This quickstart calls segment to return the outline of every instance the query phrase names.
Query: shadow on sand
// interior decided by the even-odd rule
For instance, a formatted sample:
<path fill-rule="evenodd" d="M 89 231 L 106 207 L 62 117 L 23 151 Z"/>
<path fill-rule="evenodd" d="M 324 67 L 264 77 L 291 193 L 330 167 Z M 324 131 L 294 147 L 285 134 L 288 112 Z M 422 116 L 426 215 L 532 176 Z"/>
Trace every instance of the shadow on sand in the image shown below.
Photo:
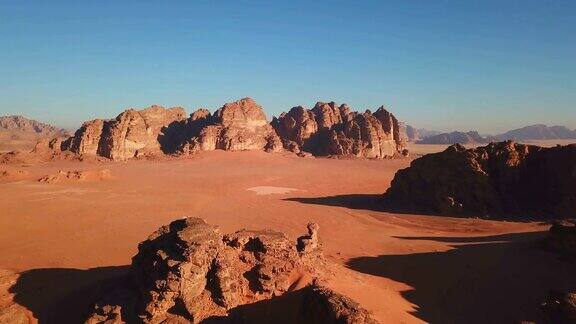
<path fill-rule="evenodd" d="M 59 268 L 29 270 L 21 273 L 17 281 L 8 291 L 15 294 L 14 301 L 31 311 L 41 324 L 48 323 L 83 323 L 88 312 L 99 295 L 103 284 L 114 278 L 118 278 L 128 273 L 129 266 L 119 266 L 115 267 L 106 267 L 94 268 L 86 270 Z"/>
<path fill-rule="evenodd" d="M 299 202 L 304 204 L 323 205 L 328 206 L 343 207 L 353 209 L 379 211 L 387 211 L 385 207 L 382 203 L 382 194 L 348 194 L 346 195 L 340 195 L 321 197 L 304 197 L 286 198 L 285 201 L 290 201 Z"/>
<path fill-rule="evenodd" d="M 416 305 L 414 315 L 422 320 L 433 323 L 514 323 L 520 320 L 530 320 L 540 323 L 545 321 L 540 306 L 552 290 L 564 290 L 576 287 L 576 263 L 563 261 L 556 255 L 540 248 L 539 244 L 545 233 L 541 232 L 531 232 L 482 237 L 397 237 L 407 241 L 423 240 L 449 243 L 453 249 L 445 252 L 433 252 L 402 255 L 384 255 L 373 257 L 361 257 L 350 259 L 347 264 L 348 267 L 360 272 L 383 277 L 407 284 L 414 289 L 402 292 L 402 297 Z"/>

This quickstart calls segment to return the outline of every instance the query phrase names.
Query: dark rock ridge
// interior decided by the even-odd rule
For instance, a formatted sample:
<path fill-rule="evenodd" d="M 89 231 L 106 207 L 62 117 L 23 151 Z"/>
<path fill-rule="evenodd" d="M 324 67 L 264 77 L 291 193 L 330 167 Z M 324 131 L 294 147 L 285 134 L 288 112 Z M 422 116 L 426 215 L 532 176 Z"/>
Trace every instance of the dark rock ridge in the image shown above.
<path fill-rule="evenodd" d="M 406 152 L 405 147 L 405 134 L 403 125 L 390 113 L 382 107 L 372 114 L 368 111 L 362 114 L 352 111 L 345 105 L 337 107 L 334 103 L 319 103 L 310 111 L 299 106 L 269 123 L 261 106 L 249 97 L 238 101 L 226 104 L 212 114 L 206 109 L 199 109 L 186 118 L 184 110 L 178 107 L 166 109 L 157 105 L 143 110 L 128 109 L 113 120 L 94 120 L 84 123 L 74 136 L 63 142 L 60 146 L 62 150 L 66 150 L 82 156 L 98 156 L 121 161 L 143 156 L 165 154 L 191 154 L 199 151 L 216 150 L 263 150 L 269 152 L 277 152 L 285 149 L 298 153 L 307 152 L 318 156 L 341 155 L 348 155 L 372 158 L 392 157 Z"/>
<path fill-rule="evenodd" d="M 572 220 L 566 220 L 555 222 L 551 227 L 547 236 L 544 241 L 544 246 L 548 249 L 560 254 L 568 262 L 573 262 L 573 258 L 576 257 L 576 223 Z M 565 291 L 552 291 L 543 305 L 544 310 L 550 319 L 550 323 L 572 323 L 576 322 L 576 290 L 570 290 L 567 286 Z"/>
<path fill-rule="evenodd" d="M 370 158 L 378 158 L 391 157 L 405 153 L 405 135 L 400 123 L 395 116 L 382 107 L 373 113 L 368 110 L 364 113 L 354 112 L 345 104 L 339 106 L 333 102 L 327 103 L 319 102 L 310 110 L 300 106 L 292 108 L 288 113 L 284 113 L 273 119 L 272 124 L 282 140 L 284 148 L 295 153 L 307 152 L 317 156 L 354 156 Z"/>
<path fill-rule="evenodd" d="M 484 147 L 468 149 L 458 144 L 451 146 L 442 152 L 427 155 L 413 161 L 409 168 L 398 171 L 384 197 L 386 204 L 395 208 L 449 215 L 462 215 L 499 218 L 530 217 L 542 219 L 572 218 L 576 216 L 576 144 L 546 148 L 507 141 L 507 142 L 492 143 Z"/>
<path fill-rule="evenodd" d="M 556 222 L 552 225 L 546 238 L 544 244 L 546 248 L 557 252 L 564 256 L 571 258 L 576 257 L 576 223 L 573 221 L 566 220 L 564 221 Z"/>
<path fill-rule="evenodd" d="M 449 133 L 444 133 L 428 137 L 424 139 L 417 141 L 418 144 L 476 144 L 489 143 L 490 139 L 482 137 L 478 132 L 474 131 L 464 132 L 456 131 Z"/>
<path fill-rule="evenodd" d="M 258 322 L 258 316 L 270 316 L 262 312 L 250 312 L 251 308 L 265 302 L 278 302 L 284 323 L 374 323 L 367 312 L 356 303 L 323 287 L 316 285 L 308 286 L 321 278 L 325 262 L 318 243 L 318 225 L 312 224 L 308 225 L 309 233 L 296 241 L 289 240 L 284 234 L 269 230 L 254 231 L 244 230 L 225 235 L 220 234 L 218 227 L 206 223 L 200 218 L 184 218 L 162 227 L 139 245 L 138 252 L 133 258 L 129 276 L 110 286 L 90 314 L 86 323 L 198 323 L 206 319 L 221 323 L 247 323 Z M 293 301 L 283 305 L 281 297 L 285 297 Z M 307 288 L 297 290 L 298 286 Z"/>

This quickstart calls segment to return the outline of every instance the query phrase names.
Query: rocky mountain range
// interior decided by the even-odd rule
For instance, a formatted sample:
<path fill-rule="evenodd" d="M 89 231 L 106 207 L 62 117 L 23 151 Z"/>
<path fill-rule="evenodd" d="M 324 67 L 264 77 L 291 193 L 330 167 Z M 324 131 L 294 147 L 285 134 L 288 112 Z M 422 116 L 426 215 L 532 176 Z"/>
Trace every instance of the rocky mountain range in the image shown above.
<path fill-rule="evenodd" d="M 564 126 L 548 126 L 541 124 L 536 124 L 508 131 L 502 134 L 491 136 L 482 136 L 476 131 L 463 132 L 459 131 L 426 136 L 422 136 L 413 127 L 407 128 L 407 134 L 410 139 L 412 135 L 413 140 L 420 144 L 479 144 L 499 141 L 512 140 L 522 141 L 525 140 L 543 140 L 566 139 L 576 139 L 576 130 L 571 130 Z"/>
<path fill-rule="evenodd" d="M 536 140 L 559 139 L 576 139 L 576 130 L 571 130 L 564 126 L 548 126 L 541 124 L 536 124 L 512 130 L 496 136 L 497 140 Z"/>
<path fill-rule="evenodd" d="M 303 107 L 295 107 L 269 122 L 261 106 L 249 97 L 229 103 L 212 113 L 206 109 L 198 109 L 188 117 L 182 107 L 165 108 L 160 106 L 153 106 L 142 110 L 128 109 L 111 120 L 98 119 L 86 122 L 69 138 L 60 143 L 51 142 L 51 146 L 83 156 L 97 156 L 122 161 L 137 157 L 164 154 L 191 154 L 199 151 L 216 150 L 264 150 L 269 152 L 288 151 L 303 155 L 326 156 L 353 156 L 369 158 L 384 158 L 407 154 L 402 126 L 395 116 L 382 107 L 373 113 L 368 110 L 363 113 L 353 111 L 346 105 L 319 102 L 310 110 Z"/>
<path fill-rule="evenodd" d="M 28 150 L 32 149 L 38 140 L 43 138 L 66 137 L 70 135 L 64 130 L 51 125 L 34 120 L 26 118 L 22 116 L 0 116 L 0 151 L 19 150 Z"/>

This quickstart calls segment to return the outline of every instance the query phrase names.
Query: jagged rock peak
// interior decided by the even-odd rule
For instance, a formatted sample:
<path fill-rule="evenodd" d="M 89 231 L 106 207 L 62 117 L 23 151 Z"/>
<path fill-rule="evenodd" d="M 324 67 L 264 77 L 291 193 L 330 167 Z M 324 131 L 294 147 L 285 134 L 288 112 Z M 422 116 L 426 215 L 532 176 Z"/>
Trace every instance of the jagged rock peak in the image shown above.
<path fill-rule="evenodd" d="M 284 148 L 295 153 L 307 152 L 319 156 L 353 156 L 373 158 L 391 157 L 402 154 L 406 154 L 405 147 L 405 135 L 401 126 L 396 117 L 382 107 L 372 114 L 369 109 L 362 113 L 352 111 L 348 105 L 344 104 L 339 106 L 334 102 L 317 102 L 311 110 L 298 106 L 274 119 L 271 124 L 276 130 L 283 142 Z"/>

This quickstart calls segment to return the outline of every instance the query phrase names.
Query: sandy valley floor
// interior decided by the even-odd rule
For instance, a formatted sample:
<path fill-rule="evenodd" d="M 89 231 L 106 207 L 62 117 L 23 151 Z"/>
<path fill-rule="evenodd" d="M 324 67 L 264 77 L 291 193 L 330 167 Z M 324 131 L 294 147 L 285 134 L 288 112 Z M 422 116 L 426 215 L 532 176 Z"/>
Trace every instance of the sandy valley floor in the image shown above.
<path fill-rule="evenodd" d="M 0 183 L 0 268 L 21 272 L 18 281 L 6 288 L 16 303 L 29 309 L 32 315 L 42 321 L 76 322 L 92 296 L 97 293 L 95 282 L 124 272 L 139 243 L 161 225 L 186 215 L 203 217 L 208 222 L 221 226 L 223 232 L 246 228 L 270 228 L 282 231 L 294 238 L 304 233 L 307 222 L 318 222 L 326 255 L 333 263 L 334 276 L 329 280 L 332 287 L 358 301 L 383 323 L 431 322 L 435 323 L 510 322 L 517 320 L 537 320 L 539 315 L 538 306 L 551 288 L 564 286 L 574 270 L 574 266 L 539 248 L 538 242 L 548 228 L 546 224 L 505 222 L 390 213 L 380 209 L 374 201 L 388 186 L 396 171 L 409 165 L 410 159 L 385 160 L 319 159 L 255 152 L 206 152 L 189 159 L 119 163 L 56 162 L 29 166 L 13 165 L 0 167 L 28 170 L 25 180 Z M 113 178 L 100 181 L 67 181 L 56 183 L 39 183 L 37 179 L 61 170 L 82 170 L 86 169 L 109 169 Z"/>

